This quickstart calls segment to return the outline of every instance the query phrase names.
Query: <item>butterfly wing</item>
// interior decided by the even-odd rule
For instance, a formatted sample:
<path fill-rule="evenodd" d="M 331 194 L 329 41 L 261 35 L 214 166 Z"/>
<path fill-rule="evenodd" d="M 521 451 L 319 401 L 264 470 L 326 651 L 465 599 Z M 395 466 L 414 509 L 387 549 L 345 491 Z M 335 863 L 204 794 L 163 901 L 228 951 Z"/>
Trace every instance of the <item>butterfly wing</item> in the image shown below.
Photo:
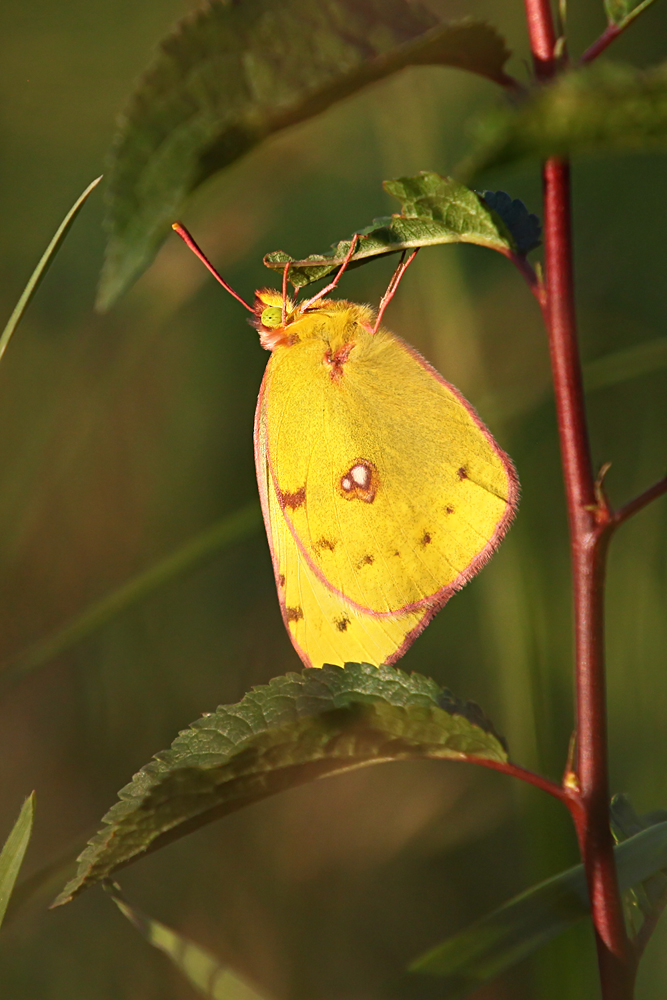
<path fill-rule="evenodd" d="M 267 472 L 279 508 L 302 560 L 321 583 L 360 610 L 378 615 L 395 615 L 442 606 L 489 558 L 509 526 L 516 507 L 518 484 L 511 464 L 466 400 L 406 344 L 384 330 L 373 336 L 357 331 L 352 349 L 337 373 L 322 361 L 322 340 L 309 339 L 274 354 L 269 364 L 264 417 Z"/>
<path fill-rule="evenodd" d="M 272 477 L 267 454 L 266 387 L 271 375 L 268 371 L 259 396 L 255 425 L 255 454 L 259 490 L 283 619 L 290 638 L 306 666 L 321 667 L 324 663 L 367 662 L 378 664 L 393 662 L 421 631 L 434 611 L 424 608 L 396 615 L 378 615 L 353 605 L 324 582 L 312 568 L 295 539 L 283 511 L 280 498 Z"/>

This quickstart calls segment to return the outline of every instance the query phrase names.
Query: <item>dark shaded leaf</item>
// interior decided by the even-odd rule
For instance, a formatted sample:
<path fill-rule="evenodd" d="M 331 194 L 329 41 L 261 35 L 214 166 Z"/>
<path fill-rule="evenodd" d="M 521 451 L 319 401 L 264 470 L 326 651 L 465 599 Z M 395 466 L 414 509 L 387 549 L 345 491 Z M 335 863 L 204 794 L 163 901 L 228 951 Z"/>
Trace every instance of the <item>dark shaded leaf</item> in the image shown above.
<path fill-rule="evenodd" d="M 566 156 L 610 150 L 636 151 L 667 146 L 667 62 L 646 70 L 602 61 L 565 74 L 552 83 L 538 89 L 517 109 L 496 109 L 481 125 L 479 147 L 460 169 L 466 177 L 479 170 L 506 164 L 528 157 Z"/>
<path fill-rule="evenodd" d="M 538 216 L 529 212 L 524 203 L 518 199 L 512 199 L 510 195 L 503 191 L 484 191 L 483 196 L 484 200 L 503 220 L 512 235 L 518 253 L 524 255 L 541 245 L 541 225 Z"/>
<path fill-rule="evenodd" d="M 104 826 L 81 855 L 78 873 L 55 903 L 65 903 L 85 887 L 104 879 L 137 857 L 182 836 L 208 822 L 285 789 L 313 779 L 373 763 L 418 758 L 465 760 L 477 757 L 502 763 L 507 760 L 506 748 L 476 705 L 456 700 L 433 681 L 416 674 L 408 675 L 395 668 L 348 663 L 345 667 L 326 666 L 276 678 L 267 685 L 254 688 L 236 705 L 220 707 L 183 731 L 168 750 L 159 754 L 119 793 L 120 801 L 105 815 Z"/>
<path fill-rule="evenodd" d="M 387 991 L 392 1000 L 460 1000 L 534 951 L 588 913 L 589 907 L 584 865 L 577 865 L 529 889 L 414 961 L 406 974 Z M 621 890 L 626 890 L 651 876 L 667 864 L 667 822 L 661 822 L 629 838 L 614 849 Z"/>
<path fill-rule="evenodd" d="M 654 2 L 654 0 L 604 0 L 605 8 L 609 22 L 619 27 L 623 27 L 630 22 Z"/>
<path fill-rule="evenodd" d="M 335 102 L 408 65 L 437 64 L 468 69 L 506 85 L 503 66 L 509 54 L 501 37 L 488 25 L 470 20 L 446 25 L 419 3 L 406 0 L 245 0 L 215 0 L 182 20 L 168 37 L 123 114 L 112 152 L 108 198 L 108 247 L 99 293 L 99 305 L 106 308 L 148 265 L 190 193 L 214 173 L 226 167 L 272 133 L 318 114 Z"/>
<path fill-rule="evenodd" d="M 0 853 L 0 923 L 1 925 L 30 839 L 34 814 L 34 792 L 26 800 L 20 812 L 19 816 Z"/>
<path fill-rule="evenodd" d="M 667 895 L 667 863 L 661 870 L 651 873 L 650 877 L 629 888 L 623 895 L 623 902 L 627 925 L 633 937 L 639 935 L 646 922 L 657 916 L 664 906 Z M 618 794 L 611 802 L 611 823 L 616 843 L 623 843 L 633 836 L 661 822 L 667 822 L 667 811 L 659 810 L 643 816 L 637 816 L 627 796 Z"/>
<path fill-rule="evenodd" d="M 503 218 L 482 196 L 453 179 L 430 172 L 423 172 L 413 177 L 406 177 L 384 182 L 384 188 L 402 202 L 402 213 L 378 219 L 360 232 L 358 247 L 348 267 L 353 268 L 377 257 L 411 248 L 458 242 L 474 243 L 508 254 L 517 249 L 512 233 Z M 303 260 L 295 260 L 282 251 L 270 253 L 264 259 L 265 266 L 281 272 L 287 262 L 291 262 L 289 279 L 296 289 L 327 276 L 336 270 L 350 249 L 350 239 L 334 245 L 329 253 L 310 256 Z"/>
<path fill-rule="evenodd" d="M 261 994 L 245 979 L 220 962 L 206 950 L 166 925 L 147 915 L 130 904 L 116 883 L 106 882 L 105 887 L 121 912 L 135 927 L 150 944 L 167 956 L 197 991 L 209 1000 L 264 1000 Z"/>

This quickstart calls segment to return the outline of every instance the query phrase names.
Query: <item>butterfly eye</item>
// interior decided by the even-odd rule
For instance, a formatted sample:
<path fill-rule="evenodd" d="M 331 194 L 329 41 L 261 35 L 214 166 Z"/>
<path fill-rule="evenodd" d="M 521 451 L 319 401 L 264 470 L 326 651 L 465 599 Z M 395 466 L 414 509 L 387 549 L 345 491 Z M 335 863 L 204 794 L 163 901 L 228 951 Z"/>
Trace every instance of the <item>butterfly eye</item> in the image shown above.
<path fill-rule="evenodd" d="M 275 328 L 282 325 L 282 311 L 280 307 L 274 306 L 268 306 L 261 312 L 261 323 L 264 327 L 271 328 Z"/>

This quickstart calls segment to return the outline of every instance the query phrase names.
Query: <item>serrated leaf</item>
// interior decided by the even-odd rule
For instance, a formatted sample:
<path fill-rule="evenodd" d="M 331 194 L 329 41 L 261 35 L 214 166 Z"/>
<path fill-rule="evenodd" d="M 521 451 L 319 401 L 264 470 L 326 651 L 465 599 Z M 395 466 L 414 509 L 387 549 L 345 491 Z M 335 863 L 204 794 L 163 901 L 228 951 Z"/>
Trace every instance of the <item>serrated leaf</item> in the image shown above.
<path fill-rule="evenodd" d="M 20 812 L 19 816 L 0 853 L 0 925 L 1 925 L 30 839 L 34 814 L 34 792 L 26 800 Z"/>
<path fill-rule="evenodd" d="M 140 855 L 152 851 L 206 823 L 277 792 L 316 778 L 375 763 L 417 758 L 462 760 L 480 758 L 502 763 L 508 759 L 505 746 L 477 705 L 459 701 L 433 681 L 416 674 L 408 675 L 395 668 L 348 663 L 344 668 L 331 666 L 285 675 L 250 691 L 237 705 L 219 707 L 182 732 L 169 750 L 159 754 L 119 793 L 119 802 L 104 816 L 105 825 L 81 855 L 78 873 L 54 904 L 65 903 L 85 887 L 105 878 Z"/>
<path fill-rule="evenodd" d="M 619 27 L 624 27 L 653 3 L 655 0 L 603 0 L 609 23 Z"/>
<path fill-rule="evenodd" d="M 210 1000 L 264 1000 L 263 996 L 244 978 L 222 964 L 206 950 L 191 940 L 132 906 L 127 900 L 117 884 L 105 882 L 105 887 L 121 912 L 153 947 L 165 954 L 199 993 Z"/>
<path fill-rule="evenodd" d="M 384 182 L 384 188 L 402 202 L 402 213 L 378 219 L 359 233 L 358 247 L 348 266 L 353 268 L 377 257 L 417 247 L 458 242 L 474 243 L 508 254 L 517 249 L 513 235 L 500 213 L 487 203 L 484 197 L 455 180 L 430 172 L 423 172 L 413 177 L 404 177 Z M 329 253 L 296 260 L 282 251 L 270 253 L 264 259 L 265 266 L 281 272 L 286 263 L 290 262 L 289 280 L 296 289 L 325 277 L 336 270 L 350 249 L 351 240 L 343 240 L 333 246 Z"/>
<path fill-rule="evenodd" d="M 602 61 L 564 74 L 554 82 L 536 89 L 528 99 L 515 110 L 497 109 L 481 123 L 479 147 L 460 169 L 466 177 L 482 169 L 503 165 L 528 157 L 560 157 L 611 150 L 634 151 L 663 147 L 667 144 L 667 62 L 647 70 Z"/>
<path fill-rule="evenodd" d="M 246 0 L 215 0 L 183 19 L 166 39 L 123 114 L 111 154 L 107 221 L 109 238 L 99 294 L 100 307 L 108 307 L 150 262 L 189 194 L 211 175 L 234 162 L 270 134 L 311 117 L 364 86 L 409 65 L 438 64 L 471 70 L 504 84 L 508 82 L 502 68 L 509 55 L 502 38 L 488 24 L 472 21 L 444 23 L 414 0 Z"/>
<path fill-rule="evenodd" d="M 583 865 L 577 865 L 529 889 L 415 960 L 406 974 L 397 982 L 390 984 L 389 997 L 397 1000 L 459 1000 L 530 954 L 588 913 L 589 901 Z M 667 864 L 667 822 L 662 822 L 637 834 L 614 848 L 620 889 L 626 890 L 652 875 Z"/>

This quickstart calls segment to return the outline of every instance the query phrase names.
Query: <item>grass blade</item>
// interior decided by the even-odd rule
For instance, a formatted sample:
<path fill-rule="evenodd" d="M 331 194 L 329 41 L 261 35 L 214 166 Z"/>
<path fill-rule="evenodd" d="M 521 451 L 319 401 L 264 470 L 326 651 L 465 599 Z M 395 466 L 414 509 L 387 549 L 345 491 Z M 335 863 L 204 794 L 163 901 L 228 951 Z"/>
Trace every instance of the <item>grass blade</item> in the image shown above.
<path fill-rule="evenodd" d="M 1 925 L 18 875 L 31 834 L 34 814 L 34 791 L 26 800 L 15 824 L 0 853 L 0 925 Z"/>
<path fill-rule="evenodd" d="M 37 669 L 105 625 L 127 609 L 145 599 L 156 590 L 199 565 L 233 543 L 249 536 L 259 529 L 262 520 L 258 502 L 252 502 L 202 532 L 148 569 L 133 577 L 120 587 L 94 604 L 51 635 L 34 645 L 7 664 L 0 678 L 0 687 L 5 688 Z"/>
<path fill-rule="evenodd" d="M 23 291 L 0 337 L 0 360 L 4 354 L 13 334 L 16 329 L 36 291 L 86 200 L 102 179 L 101 175 L 89 184 L 72 206 L 64 218 L 42 256 Z"/>
<path fill-rule="evenodd" d="M 167 956 L 197 991 L 210 1000 L 266 1000 L 247 981 L 222 964 L 206 950 L 189 939 L 130 905 L 117 883 L 107 882 L 104 886 L 121 912 L 151 945 Z"/>

